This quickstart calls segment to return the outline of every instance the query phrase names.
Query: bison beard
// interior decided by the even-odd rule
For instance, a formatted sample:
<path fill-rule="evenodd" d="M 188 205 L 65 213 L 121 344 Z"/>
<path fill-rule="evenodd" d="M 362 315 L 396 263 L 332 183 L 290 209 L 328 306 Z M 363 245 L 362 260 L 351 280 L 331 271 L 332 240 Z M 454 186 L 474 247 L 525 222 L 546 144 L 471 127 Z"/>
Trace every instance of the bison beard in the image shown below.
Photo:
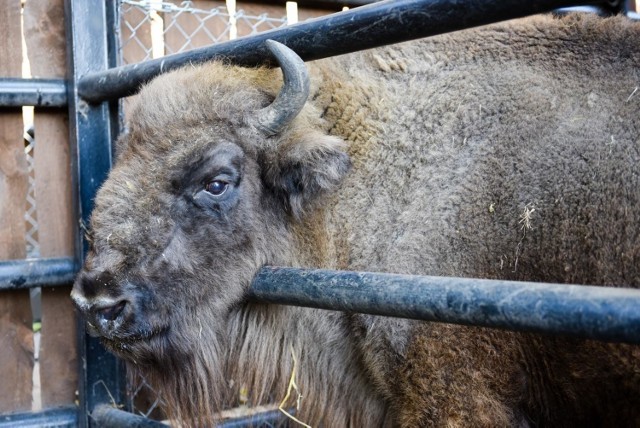
<path fill-rule="evenodd" d="M 93 246 L 71 294 L 93 332 L 114 352 L 143 373 L 162 394 L 174 422 L 186 426 L 212 425 L 219 410 L 239 403 L 240 391 L 248 391 L 248 405 L 280 403 L 294 374 L 303 398 L 295 415 L 315 426 L 521 426 L 640 425 L 640 349 L 634 346 L 246 302 L 246 292 L 255 273 L 265 264 L 373 271 L 638 287 L 640 280 L 640 173 L 638 70 L 640 66 L 640 27 L 622 17 L 607 19 L 578 15 L 560 18 L 541 16 L 310 63 L 310 86 L 301 60 L 280 44 L 269 45 L 284 69 L 284 89 L 278 70 L 239 68 L 216 63 L 182 69 L 159 77 L 143 89 L 131 114 L 127 133 L 119 138 L 116 164 L 97 197 L 92 218 Z"/>

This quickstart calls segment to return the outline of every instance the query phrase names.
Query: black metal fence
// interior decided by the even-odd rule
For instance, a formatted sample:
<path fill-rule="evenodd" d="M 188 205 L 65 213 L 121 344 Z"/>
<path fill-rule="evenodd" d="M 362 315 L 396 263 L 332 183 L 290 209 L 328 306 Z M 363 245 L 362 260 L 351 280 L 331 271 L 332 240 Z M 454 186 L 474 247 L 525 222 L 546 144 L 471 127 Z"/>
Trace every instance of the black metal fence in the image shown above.
<path fill-rule="evenodd" d="M 119 98 L 133 94 L 141 84 L 159 74 L 188 63 L 198 63 L 221 57 L 242 65 L 270 64 L 271 59 L 264 47 L 265 39 L 277 40 L 293 48 L 303 59 L 311 60 L 573 6 L 586 5 L 602 7 L 606 10 L 625 10 L 623 2 L 560 0 L 468 0 L 462 8 L 458 0 L 388 0 L 286 27 L 136 64 L 118 65 L 120 17 L 120 2 L 88 2 L 84 0 L 65 0 L 69 70 L 67 80 L 0 79 L 0 107 L 28 105 L 51 107 L 68 106 L 74 165 L 74 185 L 77 210 L 76 253 L 75 258 L 33 259 L 0 262 L 0 291 L 46 286 L 68 285 L 81 265 L 87 248 L 82 228 L 88 221 L 95 195 L 111 166 L 113 142 L 120 130 L 122 114 Z M 593 339 L 640 343 L 640 290 L 581 287 L 579 293 L 571 293 L 571 286 L 563 285 L 471 280 L 265 267 L 259 272 L 252 287 L 252 298 L 262 301 L 465 324 L 574 335 Z M 123 366 L 94 339 L 85 334 L 83 322 L 78 322 L 80 359 L 79 406 L 32 413 L 22 413 L 0 416 L 0 426 L 161 426 L 156 422 L 128 413 L 126 385 Z M 232 422 L 224 426 L 271 426 L 279 423 L 279 413 L 274 412 Z M 505 290 L 520 289 L 519 298 L 506 305 L 500 303 Z M 352 37 L 353 30 L 367 28 L 367 33 Z M 544 302 L 531 311 L 533 302 Z M 486 311 L 486 307 L 501 308 L 496 311 Z"/>

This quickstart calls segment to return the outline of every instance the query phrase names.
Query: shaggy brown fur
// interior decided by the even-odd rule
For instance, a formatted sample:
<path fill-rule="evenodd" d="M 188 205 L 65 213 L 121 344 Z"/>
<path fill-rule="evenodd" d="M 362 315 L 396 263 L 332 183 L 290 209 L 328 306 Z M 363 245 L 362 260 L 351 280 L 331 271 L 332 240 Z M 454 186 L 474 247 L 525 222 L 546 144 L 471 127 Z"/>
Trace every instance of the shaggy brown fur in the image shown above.
<path fill-rule="evenodd" d="M 312 95 L 301 113 L 284 132 L 268 138 L 246 123 L 253 112 L 269 103 L 280 88 L 279 70 L 233 68 L 217 63 L 185 69 L 159 77 L 142 91 L 127 132 L 119 141 L 117 163 L 98 196 L 92 221 L 94 246 L 72 295 L 108 348 L 147 374 L 169 403 L 172 417 L 185 425 L 210 425 L 218 408 L 237 404 L 242 390 L 248 391 L 250 404 L 277 403 L 284 398 L 296 355 L 296 379 L 303 398 L 296 415 L 313 426 L 636 426 L 640 424 L 640 350 L 636 347 L 547 336 L 245 302 L 245 292 L 254 274 L 264 264 L 636 287 L 640 286 L 640 188 L 638 164 L 640 157 L 640 26 L 621 18 L 540 16 L 308 64 L 312 74 Z M 110 324 L 97 322 L 96 307 L 125 301 L 121 316 Z M 202 189 L 216 179 L 229 185 L 222 197 L 213 197 Z"/>

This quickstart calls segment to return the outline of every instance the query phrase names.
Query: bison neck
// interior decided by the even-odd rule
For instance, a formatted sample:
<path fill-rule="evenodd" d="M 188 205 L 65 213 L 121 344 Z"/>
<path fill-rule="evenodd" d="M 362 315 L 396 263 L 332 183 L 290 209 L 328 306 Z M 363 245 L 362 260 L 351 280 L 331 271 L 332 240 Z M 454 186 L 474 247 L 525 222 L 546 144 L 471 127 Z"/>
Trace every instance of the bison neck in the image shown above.
<path fill-rule="evenodd" d="M 230 353 L 228 352 L 227 370 L 232 401 L 234 394 L 238 403 L 247 400 L 249 405 L 268 404 L 283 404 L 286 409 L 293 409 L 300 420 L 315 423 L 322 421 L 322 426 L 385 426 L 386 408 L 379 395 L 367 379 L 360 363 L 354 346 L 348 342 L 348 324 L 343 313 L 263 304 L 248 304 L 233 314 L 228 325 Z"/>

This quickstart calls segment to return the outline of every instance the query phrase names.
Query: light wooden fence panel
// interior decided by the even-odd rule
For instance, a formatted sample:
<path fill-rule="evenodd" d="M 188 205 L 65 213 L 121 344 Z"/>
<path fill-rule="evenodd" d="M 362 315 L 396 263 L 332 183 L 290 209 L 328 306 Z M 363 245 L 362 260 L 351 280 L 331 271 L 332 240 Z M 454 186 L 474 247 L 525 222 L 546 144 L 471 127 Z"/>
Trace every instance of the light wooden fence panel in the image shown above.
<path fill-rule="evenodd" d="M 0 412 L 5 412 L 31 409 L 32 396 L 33 350 L 32 318 L 28 291 L 0 292 Z M 0 259 L 20 259 L 26 257 L 25 221 L 24 219 L 28 186 L 28 173 L 23 136 L 23 121 L 21 108 L 0 110 Z M 21 77 L 22 68 L 20 0 L 5 0 L 0 9 L 0 26 L 2 33 L 0 40 L 0 77 Z"/>
<path fill-rule="evenodd" d="M 72 257 L 74 252 L 73 227 L 74 213 L 71 186 L 70 151 L 67 109 L 55 110 L 35 109 L 34 124 L 36 146 L 34 150 L 36 202 L 39 234 L 40 256 L 45 257 Z M 46 288 L 42 288 L 42 324 L 39 359 L 40 365 L 41 395 L 43 408 L 74 403 L 78 376 L 76 324 L 73 306 L 69 297 L 70 287 Z M 26 2 L 24 12 L 24 32 L 32 76 L 40 78 L 64 78 L 66 70 L 66 47 L 64 21 L 64 0 L 30 1 Z"/>

